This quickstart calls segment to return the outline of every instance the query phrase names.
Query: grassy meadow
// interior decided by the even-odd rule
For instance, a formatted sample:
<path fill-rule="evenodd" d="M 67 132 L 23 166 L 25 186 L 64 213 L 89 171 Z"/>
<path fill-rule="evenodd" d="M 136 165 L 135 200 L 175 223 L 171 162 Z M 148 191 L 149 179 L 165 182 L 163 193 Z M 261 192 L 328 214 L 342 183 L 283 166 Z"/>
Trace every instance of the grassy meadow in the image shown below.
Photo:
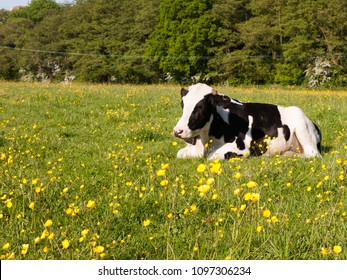
<path fill-rule="evenodd" d="M 179 86 L 83 85 L 0 83 L 0 259 L 243 259 L 347 259 L 347 91 L 319 91 L 289 88 L 246 88 L 218 87 L 218 91 L 240 100 L 300 106 L 321 129 L 323 136 L 323 158 L 305 159 L 299 157 L 235 158 L 228 161 L 208 162 L 204 159 L 181 160 L 176 158 L 177 150 L 185 146 L 183 142 L 172 137 L 172 129 L 181 115 Z"/>

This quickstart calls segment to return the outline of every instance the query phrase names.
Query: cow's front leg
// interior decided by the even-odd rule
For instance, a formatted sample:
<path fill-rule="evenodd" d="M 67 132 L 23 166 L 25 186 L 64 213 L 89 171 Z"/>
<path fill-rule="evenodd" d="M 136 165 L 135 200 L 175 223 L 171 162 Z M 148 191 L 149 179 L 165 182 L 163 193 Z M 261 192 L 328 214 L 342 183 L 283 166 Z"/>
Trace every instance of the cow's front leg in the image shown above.
<path fill-rule="evenodd" d="M 202 158 L 205 154 L 205 149 L 200 139 L 197 139 L 195 144 L 187 144 L 187 146 L 186 147 L 179 150 L 177 154 L 177 158 Z"/>
<path fill-rule="evenodd" d="M 232 157 L 249 156 L 250 154 L 250 152 L 248 148 L 241 150 L 238 148 L 236 142 L 231 142 L 233 143 L 227 143 L 216 149 L 212 151 L 208 157 L 208 160 L 213 160 L 218 159 L 222 160 L 231 158 Z"/>

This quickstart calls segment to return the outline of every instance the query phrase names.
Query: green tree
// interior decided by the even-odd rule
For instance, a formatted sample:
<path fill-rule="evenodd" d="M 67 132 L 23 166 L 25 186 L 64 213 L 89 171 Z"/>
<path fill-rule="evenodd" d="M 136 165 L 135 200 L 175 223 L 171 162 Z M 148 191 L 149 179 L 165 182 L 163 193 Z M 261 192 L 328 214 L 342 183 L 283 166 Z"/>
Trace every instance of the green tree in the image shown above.
<path fill-rule="evenodd" d="M 213 22 L 211 14 L 213 0 L 205 0 L 201 1 L 197 0 L 163 0 L 160 5 L 160 10 L 159 19 L 154 31 L 150 36 L 147 42 L 147 55 L 160 66 L 159 67 L 164 73 L 168 73 L 177 81 L 181 82 L 188 81 L 194 76 L 198 76 L 198 79 L 203 79 L 208 72 L 208 62 L 212 53 L 211 49 L 217 34 L 217 27 Z"/>
<path fill-rule="evenodd" d="M 306 0 L 302 1 L 296 0 L 288 0 L 285 13 L 284 33 L 286 37 L 286 41 L 283 46 L 284 65 L 287 65 L 289 69 L 293 69 L 288 73 L 295 76 L 299 68 L 301 75 L 297 83 L 302 83 L 305 77 L 304 72 L 311 67 L 314 67 L 315 61 L 323 58 L 330 62 L 335 81 L 339 84 L 347 84 L 346 74 L 347 70 L 345 51 L 347 51 L 346 45 L 347 25 L 345 20 L 347 16 L 347 2 L 343 0 Z"/>
<path fill-rule="evenodd" d="M 105 82 L 128 82 L 133 83 L 150 82 L 155 74 L 150 68 L 150 65 L 145 63 L 143 58 L 145 41 L 154 28 L 156 13 L 158 11 L 159 1 L 151 1 L 137 0 L 133 1 L 121 0 L 98 0 L 90 1 L 79 1 L 72 7 L 67 12 L 65 16 L 65 23 L 60 27 L 59 31 L 64 34 L 64 43 L 67 47 L 68 52 L 81 54 L 82 55 L 69 56 L 69 60 L 77 77 L 82 81 Z"/>

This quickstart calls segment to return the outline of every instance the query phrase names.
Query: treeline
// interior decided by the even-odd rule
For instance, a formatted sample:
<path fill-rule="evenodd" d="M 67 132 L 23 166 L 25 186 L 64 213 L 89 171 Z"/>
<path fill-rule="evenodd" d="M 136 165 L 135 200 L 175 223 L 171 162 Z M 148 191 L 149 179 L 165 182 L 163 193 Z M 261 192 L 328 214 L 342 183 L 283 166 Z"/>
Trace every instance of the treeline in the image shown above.
<path fill-rule="evenodd" d="M 11 80 L 51 80 L 55 81 L 72 80 L 87 82 L 132 83 L 152 83 L 173 82 L 188 83 L 202 81 L 233 84 L 270 84 L 324 86 L 347 86 L 347 0 L 140 0 L 77 0 L 72 4 L 58 4 L 52 0 L 32 0 L 29 6 L 10 11 L 0 10 L 0 79 Z"/>

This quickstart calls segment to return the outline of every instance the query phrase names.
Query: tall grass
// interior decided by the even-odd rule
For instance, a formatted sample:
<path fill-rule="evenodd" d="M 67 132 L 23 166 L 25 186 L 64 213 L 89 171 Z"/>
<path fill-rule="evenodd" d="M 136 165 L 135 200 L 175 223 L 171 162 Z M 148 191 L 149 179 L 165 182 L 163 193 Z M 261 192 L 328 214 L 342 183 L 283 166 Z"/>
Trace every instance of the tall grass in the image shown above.
<path fill-rule="evenodd" d="M 347 94 L 343 91 L 312 91 L 278 88 L 217 88 L 222 92 L 240 100 L 300 106 L 321 129 L 323 136 L 323 158 L 308 159 L 296 157 L 248 158 L 237 158 L 221 162 L 208 162 L 204 159 L 182 160 L 175 158 L 177 151 L 185 144 L 172 136 L 171 132 L 181 113 L 178 86 L 43 85 L 2 83 L 0 87 L 0 253 L 1 259 L 347 259 L 346 227 L 347 215 L 346 171 L 347 165 Z"/>

